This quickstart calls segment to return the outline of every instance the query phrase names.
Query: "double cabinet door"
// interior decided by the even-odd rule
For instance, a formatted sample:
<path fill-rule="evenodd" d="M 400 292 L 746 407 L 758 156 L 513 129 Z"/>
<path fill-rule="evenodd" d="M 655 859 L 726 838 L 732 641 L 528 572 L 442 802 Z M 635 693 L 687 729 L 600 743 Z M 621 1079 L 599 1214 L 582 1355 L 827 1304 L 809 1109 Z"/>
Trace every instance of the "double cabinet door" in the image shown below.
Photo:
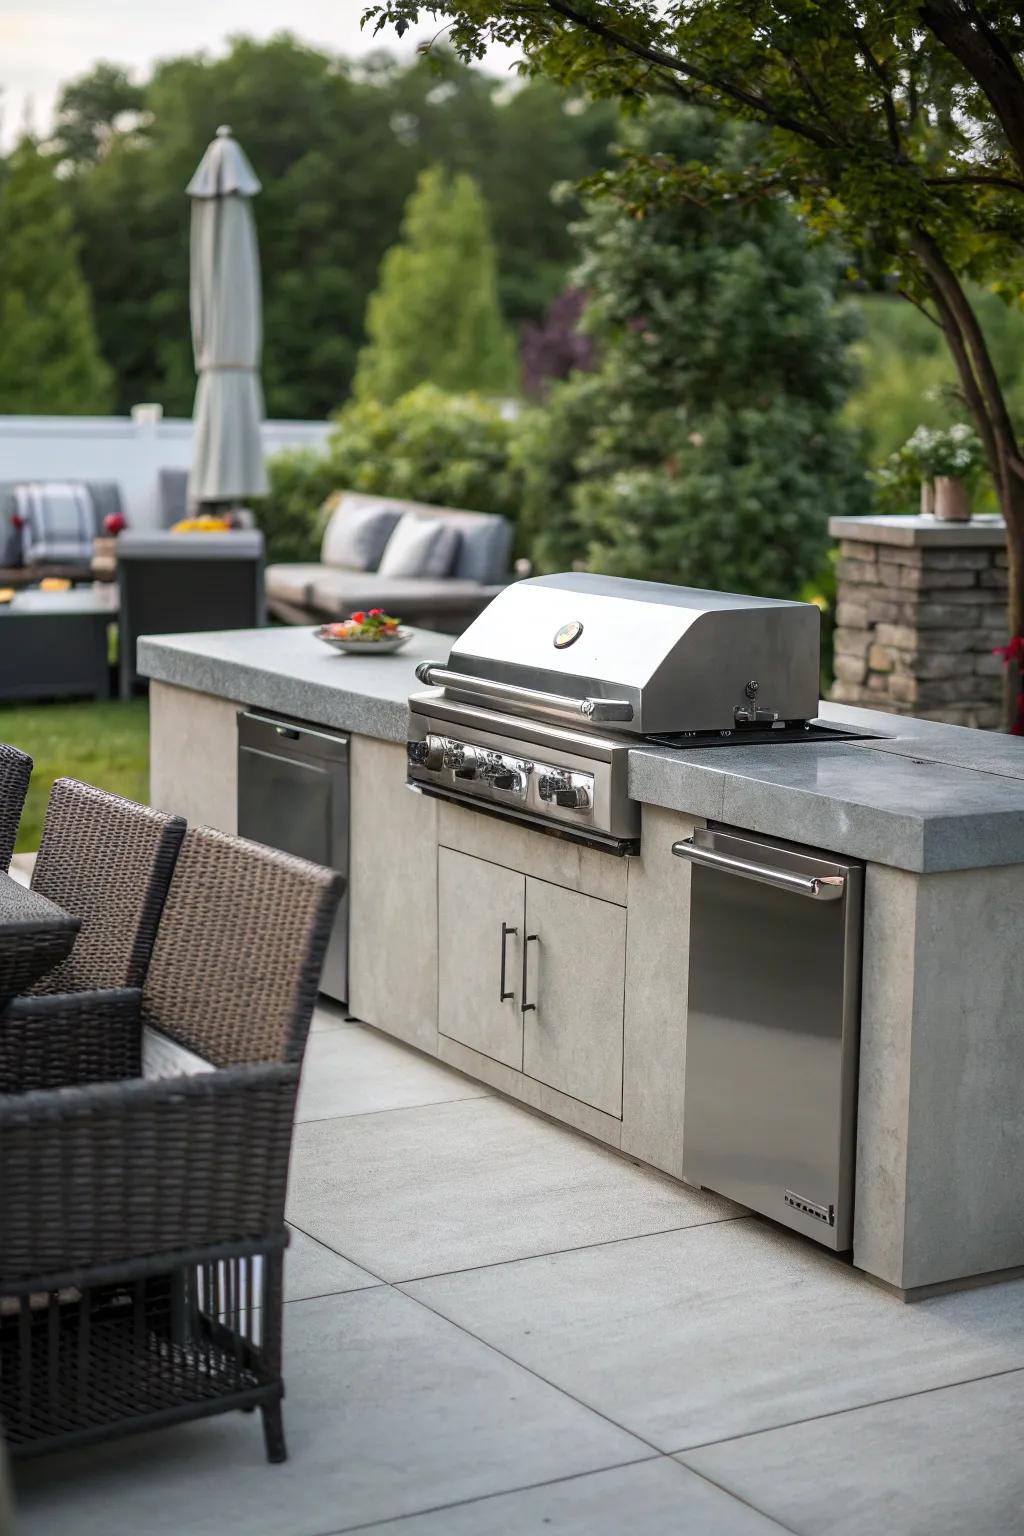
<path fill-rule="evenodd" d="M 623 1010 L 626 920 L 624 908 L 442 846 L 439 850 L 439 1027 L 442 1034 L 612 1116 L 621 1116 Z"/>

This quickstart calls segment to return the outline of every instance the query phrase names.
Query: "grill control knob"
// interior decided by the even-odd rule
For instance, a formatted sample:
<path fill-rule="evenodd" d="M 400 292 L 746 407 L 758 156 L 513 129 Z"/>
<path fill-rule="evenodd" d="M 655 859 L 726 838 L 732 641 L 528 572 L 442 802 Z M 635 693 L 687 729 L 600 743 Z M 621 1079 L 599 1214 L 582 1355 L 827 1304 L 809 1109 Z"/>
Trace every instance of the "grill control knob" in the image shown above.
<path fill-rule="evenodd" d="M 449 740 L 444 744 L 443 767 L 452 769 L 456 778 L 469 780 L 475 778 L 480 763 L 478 749 L 466 744 Z"/>
<path fill-rule="evenodd" d="M 410 765 L 437 771 L 443 766 L 444 752 L 443 739 L 429 734 L 424 740 L 415 740 L 407 742 L 407 758 Z"/>
<path fill-rule="evenodd" d="M 558 794 L 570 788 L 568 776 L 564 774 L 546 773 L 540 777 L 538 785 L 538 793 L 541 800 L 548 801 L 555 800 Z"/>
<path fill-rule="evenodd" d="M 591 804 L 590 790 L 585 786 L 580 786 L 558 789 L 555 793 L 554 798 L 557 805 L 564 808 L 577 809 L 589 809 Z"/>

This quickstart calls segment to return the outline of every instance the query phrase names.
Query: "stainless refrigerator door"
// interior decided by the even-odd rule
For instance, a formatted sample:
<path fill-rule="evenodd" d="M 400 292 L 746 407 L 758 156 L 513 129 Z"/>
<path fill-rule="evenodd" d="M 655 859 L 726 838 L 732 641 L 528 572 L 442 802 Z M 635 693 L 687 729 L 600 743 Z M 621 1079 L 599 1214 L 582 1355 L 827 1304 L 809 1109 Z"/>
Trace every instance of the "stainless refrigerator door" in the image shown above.
<path fill-rule="evenodd" d="M 672 849 L 692 866 L 689 974 L 683 1137 L 683 1177 L 689 1182 L 715 1190 L 840 1252 L 851 1245 L 856 1079 L 858 1049 L 863 867 L 858 863 L 723 828 L 706 828 Z"/>
<path fill-rule="evenodd" d="M 337 870 L 348 880 L 349 812 L 348 737 L 282 720 L 244 712 L 238 718 L 238 834 Z M 347 999 L 348 896 L 347 885 L 337 912 L 319 989 L 339 1002 Z"/>

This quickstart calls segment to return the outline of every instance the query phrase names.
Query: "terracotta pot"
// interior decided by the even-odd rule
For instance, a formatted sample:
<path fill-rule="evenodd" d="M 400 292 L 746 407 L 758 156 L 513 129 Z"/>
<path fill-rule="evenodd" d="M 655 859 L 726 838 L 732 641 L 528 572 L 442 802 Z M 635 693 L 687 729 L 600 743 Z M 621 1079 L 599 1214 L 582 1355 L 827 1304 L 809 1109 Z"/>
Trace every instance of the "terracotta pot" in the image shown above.
<path fill-rule="evenodd" d="M 934 481 L 927 479 L 922 479 L 920 489 L 920 511 L 923 516 L 930 516 L 934 514 L 934 502 L 935 498 L 934 487 Z"/>
<path fill-rule="evenodd" d="M 935 476 L 935 491 L 934 514 L 937 520 L 956 522 L 967 522 L 971 520 L 971 508 L 970 493 L 965 482 L 958 477 L 944 476 Z"/>

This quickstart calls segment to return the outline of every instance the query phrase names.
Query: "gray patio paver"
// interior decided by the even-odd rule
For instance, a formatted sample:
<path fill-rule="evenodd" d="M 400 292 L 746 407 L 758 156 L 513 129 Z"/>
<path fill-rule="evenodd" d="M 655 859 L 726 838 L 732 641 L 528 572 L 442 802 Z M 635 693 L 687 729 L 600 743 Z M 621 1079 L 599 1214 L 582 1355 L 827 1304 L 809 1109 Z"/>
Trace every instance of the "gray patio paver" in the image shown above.
<path fill-rule="evenodd" d="M 865 1536 L 1011 1536 L 1024 1501 L 1017 1441 L 1024 1408 L 1024 1372 L 922 1393 L 921 1387 L 1024 1365 L 1024 1282 L 905 1307 L 822 1253 L 494 1097 L 404 1109 L 410 1059 L 404 1046 L 373 1036 L 361 1067 L 330 1051 L 340 1115 L 298 1127 L 291 1194 L 298 1231 L 288 1261 L 285 1324 L 286 1425 L 292 1460 L 268 1467 L 257 1421 L 237 1414 L 40 1459 L 17 1470 L 25 1536 L 329 1536 L 359 1528 L 383 1536 L 523 1536 L 541 1529 L 566 1536 Z M 330 1009 L 318 1010 L 318 1035 L 358 1040 L 370 1033 Z M 353 1113 L 345 1082 L 360 1072 L 383 1106 Z M 376 1276 L 436 1275 L 396 1290 Z M 865 1394 L 875 1405 L 846 1411 Z M 749 1429 L 799 1419 L 784 1429 Z"/>
<path fill-rule="evenodd" d="M 377 1278 L 293 1227 L 285 1261 L 285 1301 L 294 1301 L 371 1287 L 382 1283 Z"/>
<path fill-rule="evenodd" d="M 943 1389 L 686 1453 L 685 1461 L 773 1514 L 804 1536 L 861 1536 L 868 1532 L 892 1536 L 1015 1536 L 1024 1529 L 1024 1459 L 1021 1455 L 1021 1426 L 1024 1421 L 1024 1371 Z"/>
<path fill-rule="evenodd" d="M 313 1536 L 649 1456 L 650 1448 L 390 1287 L 289 1304 L 286 1315 L 286 1423 L 291 1459 L 279 1467 L 265 1463 L 258 1420 L 238 1413 L 46 1458 L 18 1469 L 24 1528 L 35 1536 L 221 1536 Z"/>
<path fill-rule="evenodd" d="M 534 1536 L 542 1530 L 555 1536 L 780 1536 L 784 1528 L 698 1476 L 680 1480 L 670 1469 L 686 1470 L 670 1458 L 660 1458 L 562 1481 L 370 1527 L 373 1536 Z"/>
<path fill-rule="evenodd" d="M 750 1218 L 428 1280 L 402 1288 L 666 1452 L 674 1451 L 1024 1364 L 1024 1281 L 974 1290 L 906 1306 L 815 1248 Z"/>
<path fill-rule="evenodd" d="M 355 1023 L 337 1023 L 312 1033 L 307 1044 L 296 1120 L 303 1121 L 413 1107 L 449 1100 L 488 1097 L 489 1090 L 421 1053 L 390 1040 L 368 1026 Z"/>
<path fill-rule="evenodd" d="M 735 1216 L 738 1208 L 719 1198 L 694 1192 L 561 1128 L 492 1097 L 387 1113 L 307 1122 L 296 1127 L 288 1217 L 304 1230 L 384 1279 L 395 1281 Z"/>

